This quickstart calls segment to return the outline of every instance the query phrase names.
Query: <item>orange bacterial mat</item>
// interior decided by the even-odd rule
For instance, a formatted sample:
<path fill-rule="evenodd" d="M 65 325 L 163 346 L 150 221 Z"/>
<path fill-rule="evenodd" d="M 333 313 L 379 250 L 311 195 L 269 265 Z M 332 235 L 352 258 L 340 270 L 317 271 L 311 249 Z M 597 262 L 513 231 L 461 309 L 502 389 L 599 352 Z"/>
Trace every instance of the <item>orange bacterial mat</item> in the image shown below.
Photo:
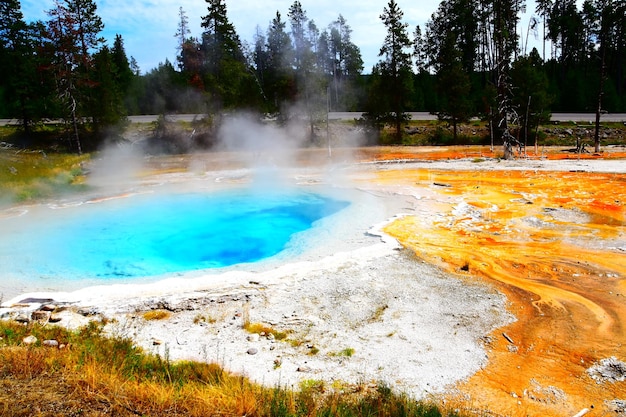
<path fill-rule="evenodd" d="M 626 173 L 561 172 L 524 170 L 467 171 L 391 168 L 377 172 L 378 183 L 409 187 L 418 198 L 418 213 L 400 218 L 387 226 L 386 231 L 423 259 L 468 279 L 481 279 L 493 284 L 508 297 L 510 311 L 517 317 L 517 321 L 485 337 L 489 359 L 487 366 L 457 387 L 459 395 L 451 395 L 450 402 L 479 415 L 514 416 L 572 416 L 576 415 L 601 416 L 615 415 L 616 407 L 626 400 L 626 380 L 596 382 L 587 370 L 603 359 L 614 358 L 623 363 L 626 359 Z M 420 205 L 429 207 L 419 214 Z M 405 155 L 401 157 L 427 158 Z"/>

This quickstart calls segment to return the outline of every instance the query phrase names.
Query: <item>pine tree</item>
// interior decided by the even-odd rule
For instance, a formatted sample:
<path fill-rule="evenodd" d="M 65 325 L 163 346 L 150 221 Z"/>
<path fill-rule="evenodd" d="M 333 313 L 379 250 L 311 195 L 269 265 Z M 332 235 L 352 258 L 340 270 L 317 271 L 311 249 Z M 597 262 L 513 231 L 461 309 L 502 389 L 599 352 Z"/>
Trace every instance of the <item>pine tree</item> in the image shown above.
<path fill-rule="evenodd" d="M 530 131 L 538 126 L 540 122 L 544 122 L 549 120 L 549 110 L 551 102 L 551 97 L 548 91 L 549 86 L 547 76 L 543 68 L 542 61 L 537 50 L 534 48 L 528 56 L 522 56 L 513 62 L 511 69 L 511 81 L 515 94 L 513 98 L 513 103 L 515 107 L 519 109 L 520 124 L 524 141 L 524 146 L 526 146 Z M 537 144 L 535 136 L 535 147 Z"/>
<path fill-rule="evenodd" d="M 407 111 L 410 97 L 413 89 L 412 82 L 412 66 L 411 55 L 412 43 L 407 32 L 408 24 L 402 21 L 404 14 L 394 0 L 390 0 L 380 17 L 387 30 L 387 34 L 384 43 L 379 52 L 379 57 L 385 57 L 379 64 L 379 70 L 386 88 L 381 93 L 388 95 L 388 118 L 395 126 L 395 134 L 396 142 L 400 144 L 402 137 L 402 123 L 409 119 Z"/>
<path fill-rule="evenodd" d="M 267 57 L 266 65 L 263 71 L 263 81 L 266 96 L 270 102 L 270 112 L 278 112 L 285 103 L 291 101 L 295 100 L 296 93 L 293 67 L 291 65 L 294 54 L 293 46 L 289 35 L 286 31 L 286 21 L 282 20 L 281 14 L 277 11 L 268 28 L 267 33 L 265 46 Z"/>
<path fill-rule="evenodd" d="M 554 0 L 536 0 L 536 6 L 535 11 L 542 19 L 543 30 L 542 33 L 542 59 L 546 62 L 546 40 L 548 40 L 547 27 L 547 20 Z"/>
<path fill-rule="evenodd" d="M 226 5 L 224 0 L 205 0 L 208 4 L 208 14 L 202 18 L 201 25 L 204 29 L 202 36 L 200 49 L 202 53 L 203 61 L 204 83 L 206 89 L 211 95 L 212 103 L 215 109 L 238 106 L 248 102 L 258 96 L 260 92 L 252 75 L 245 58 L 240 40 L 233 25 L 228 19 Z"/>
<path fill-rule="evenodd" d="M 493 4 L 494 10 L 493 27 L 494 57 L 493 61 L 495 65 L 494 78 L 494 83 L 496 91 L 496 101 L 497 111 L 492 122 L 495 126 L 498 139 L 503 142 L 504 159 L 513 159 L 513 145 L 521 145 L 511 132 L 510 123 L 519 124 L 519 117 L 513 101 L 510 76 L 510 67 L 518 46 L 518 35 L 516 31 L 519 14 L 521 0 L 495 0 Z"/>
<path fill-rule="evenodd" d="M 308 69 L 307 67 L 310 62 L 311 52 L 312 45 L 307 38 L 306 33 L 306 27 L 308 19 L 304 10 L 300 2 L 296 0 L 289 8 L 288 16 L 290 21 L 291 29 L 291 34 L 294 49 L 293 64 L 296 72 L 297 82 L 301 83 L 305 83 L 305 74 Z"/>
<path fill-rule="evenodd" d="M 293 47 L 293 65 L 295 77 L 295 85 L 297 105 L 293 107 L 292 111 L 300 112 L 302 116 L 307 117 L 309 124 L 309 139 L 313 140 L 315 136 L 315 123 L 326 118 L 327 112 L 326 100 L 327 94 L 327 81 L 324 76 L 323 70 L 319 65 L 315 50 L 319 45 L 319 31 L 314 22 L 309 20 L 304 9 L 299 1 L 295 1 L 290 7 L 288 14 L 290 24 Z"/>
<path fill-rule="evenodd" d="M 111 134 L 124 118 L 123 91 L 124 86 L 120 82 L 120 69 L 116 63 L 115 54 L 105 45 L 101 50 L 94 55 L 93 60 L 92 82 L 95 84 L 92 89 L 93 99 L 93 116 L 92 118 L 95 131 L 100 134 Z"/>
<path fill-rule="evenodd" d="M 50 18 L 48 22 L 48 35 L 53 49 L 54 60 L 52 64 L 56 82 L 58 96 L 64 104 L 72 129 L 72 134 L 78 153 L 82 153 L 82 146 L 79 134 L 79 125 L 84 120 L 84 116 L 96 116 L 93 112 L 95 108 L 92 98 L 92 90 L 95 85 L 92 79 L 92 73 L 93 57 L 91 53 L 104 43 L 104 39 L 98 35 L 104 27 L 101 19 L 96 13 L 97 7 L 93 0 L 65 0 L 63 4 L 56 0 L 54 8 L 48 11 Z"/>
<path fill-rule="evenodd" d="M 179 68 L 182 72 L 184 69 L 184 58 L 183 54 L 186 42 L 188 42 L 191 31 L 189 28 L 189 21 L 187 16 L 184 10 L 181 5 L 179 8 L 179 21 L 177 30 L 174 36 L 176 37 L 177 41 L 177 49 L 178 53 L 177 58 Z"/>
<path fill-rule="evenodd" d="M 438 90 L 444 99 L 444 104 L 439 115 L 441 119 L 450 121 L 453 127 L 453 137 L 455 144 L 457 140 L 457 129 L 459 123 L 467 121 L 471 114 L 471 103 L 469 99 L 470 85 L 469 75 L 464 71 L 462 60 L 462 53 L 457 48 L 457 41 L 453 32 L 449 32 L 446 37 L 439 55 L 437 58 L 437 76 Z"/>
<path fill-rule="evenodd" d="M 359 48 L 352 42 L 351 37 L 352 30 L 343 16 L 339 15 L 338 19 L 329 25 L 328 45 L 328 49 L 330 56 L 330 73 L 332 77 L 332 84 L 330 105 L 332 109 L 347 109 L 351 105 L 350 101 L 352 87 L 356 79 L 361 73 L 363 69 L 363 62 Z"/>
<path fill-rule="evenodd" d="M 113 46 L 111 50 L 111 58 L 116 70 L 115 80 L 121 93 L 125 94 L 133 81 L 134 75 L 129 62 L 124 46 L 122 35 L 116 34 Z"/>
<path fill-rule="evenodd" d="M 205 91 L 205 83 L 202 74 L 205 63 L 204 60 L 205 55 L 200 42 L 197 38 L 190 36 L 189 22 L 186 14 L 182 7 L 179 7 L 179 21 L 177 31 L 174 36 L 177 38 L 177 49 L 178 53 L 177 57 L 178 67 L 187 84 L 197 91 L 201 92 Z"/>
<path fill-rule="evenodd" d="M 37 104 L 48 94 L 37 88 L 37 65 L 33 39 L 34 33 L 34 28 L 26 24 L 23 17 L 19 0 L 7 0 L 0 2 L 0 92 L 0 96 L 7 105 L 4 111 L 4 117 L 17 117 L 21 119 L 24 132 L 28 135 L 31 123 L 37 118 Z"/>

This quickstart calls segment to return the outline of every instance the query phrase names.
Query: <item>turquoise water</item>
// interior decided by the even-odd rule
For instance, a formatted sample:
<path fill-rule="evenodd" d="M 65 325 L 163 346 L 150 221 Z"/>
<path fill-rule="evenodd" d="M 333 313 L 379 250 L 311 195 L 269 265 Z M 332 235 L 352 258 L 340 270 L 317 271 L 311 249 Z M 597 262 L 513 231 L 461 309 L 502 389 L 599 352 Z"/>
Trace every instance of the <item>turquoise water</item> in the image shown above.
<path fill-rule="evenodd" d="M 0 220 L 0 226 L 4 231 L 0 239 L 0 273 L 11 277 L 80 279 L 95 278 L 105 281 L 133 277 L 141 277 L 227 266 L 256 261 L 276 255 L 287 247 L 293 235 L 311 228 L 313 223 L 348 206 L 348 202 L 308 193 L 266 194 L 239 191 L 235 192 L 174 194 L 164 195 L 142 195 L 51 211 L 45 218 L 30 219 L 29 215 Z"/>

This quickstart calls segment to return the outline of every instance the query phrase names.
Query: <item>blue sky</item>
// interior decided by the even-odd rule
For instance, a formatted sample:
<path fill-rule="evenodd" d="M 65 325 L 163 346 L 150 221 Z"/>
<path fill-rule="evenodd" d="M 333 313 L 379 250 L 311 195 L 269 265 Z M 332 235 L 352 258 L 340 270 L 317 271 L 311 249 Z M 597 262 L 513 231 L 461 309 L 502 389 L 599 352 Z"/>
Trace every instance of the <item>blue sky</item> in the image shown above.
<path fill-rule="evenodd" d="M 97 0 L 98 13 L 106 27 L 103 34 L 111 47 L 116 33 L 122 34 L 127 55 L 136 59 L 143 74 L 168 58 L 175 65 L 176 47 L 175 35 L 179 21 L 178 12 L 180 6 L 187 13 L 192 36 L 199 36 L 202 31 L 200 25 L 201 17 L 207 14 L 207 2 L 200 0 Z M 364 63 L 364 72 L 369 73 L 373 65 L 379 60 L 378 53 L 385 36 L 385 29 L 379 17 L 389 0 L 378 0 L 341 1 L 333 0 L 300 0 L 308 18 L 314 20 L 319 29 L 325 28 L 341 14 L 353 30 L 352 41 L 360 48 Z M 278 10 L 286 21 L 287 12 L 294 0 L 226 0 L 228 18 L 234 25 L 241 40 L 252 44 L 257 25 L 264 34 L 271 20 Z M 396 0 L 404 15 L 404 21 L 410 25 L 409 30 L 411 35 L 416 25 L 423 26 L 438 6 L 440 0 Z M 45 12 L 53 7 L 53 0 L 22 0 L 22 10 L 26 21 L 39 20 L 49 20 Z M 529 3 L 529 12 L 535 7 Z"/>

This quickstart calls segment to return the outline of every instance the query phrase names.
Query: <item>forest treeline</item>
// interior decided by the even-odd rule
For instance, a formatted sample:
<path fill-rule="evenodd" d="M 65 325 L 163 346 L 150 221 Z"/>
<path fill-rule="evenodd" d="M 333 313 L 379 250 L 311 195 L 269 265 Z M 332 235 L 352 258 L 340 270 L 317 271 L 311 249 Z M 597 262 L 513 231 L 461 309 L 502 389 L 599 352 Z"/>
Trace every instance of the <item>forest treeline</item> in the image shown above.
<path fill-rule="evenodd" d="M 314 124 L 325 117 L 327 111 L 363 111 L 363 120 L 376 130 L 384 126 L 394 127 L 399 144 L 408 111 L 431 111 L 450 122 L 456 135 L 457 124 L 477 116 L 489 121 L 496 140 L 505 144 L 505 153 L 514 146 L 521 130 L 530 131 L 552 111 L 593 112 L 626 112 L 626 0 L 585 0 L 579 8 L 575 0 L 539 0 L 528 27 L 521 27 L 521 15 L 526 6 L 523 0 L 443 0 L 424 26 L 409 27 L 398 4 L 390 0 L 379 16 L 387 31 L 381 42 L 379 61 L 365 74 L 359 46 L 352 42 L 350 23 L 342 15 L 322 28 L 309 18 L 298 0 L 285 11 L 277 11 L 274 18 L 248 42 L 242 41 L 228 17 L 225 0 L 207 0 L 207 14 L 201 18 L 201 28 L 191 28 L 185 10 L 178 9 L 177 62 L 166 61 L 142 74 L 134 58 L 126 56 L 122 34 L 118 34 L 110 47 L 101 35 L 104 25 L 94 0 L 57 0 L 47 14 L 47 21 L 25 22 L 19 0 L 0 1 L 0 118 L 19 118 L 25 136 L 44 119 L 62 119 L 74 151 L 96 148 L 102 139 L 116 134 L 129 114 L 199 113 L 217 115 L 237 108 L 277 116 L 281 121 L 296 117 Z M 528 50 L 528 38 L 541 38 L 541 47 Z"/>

